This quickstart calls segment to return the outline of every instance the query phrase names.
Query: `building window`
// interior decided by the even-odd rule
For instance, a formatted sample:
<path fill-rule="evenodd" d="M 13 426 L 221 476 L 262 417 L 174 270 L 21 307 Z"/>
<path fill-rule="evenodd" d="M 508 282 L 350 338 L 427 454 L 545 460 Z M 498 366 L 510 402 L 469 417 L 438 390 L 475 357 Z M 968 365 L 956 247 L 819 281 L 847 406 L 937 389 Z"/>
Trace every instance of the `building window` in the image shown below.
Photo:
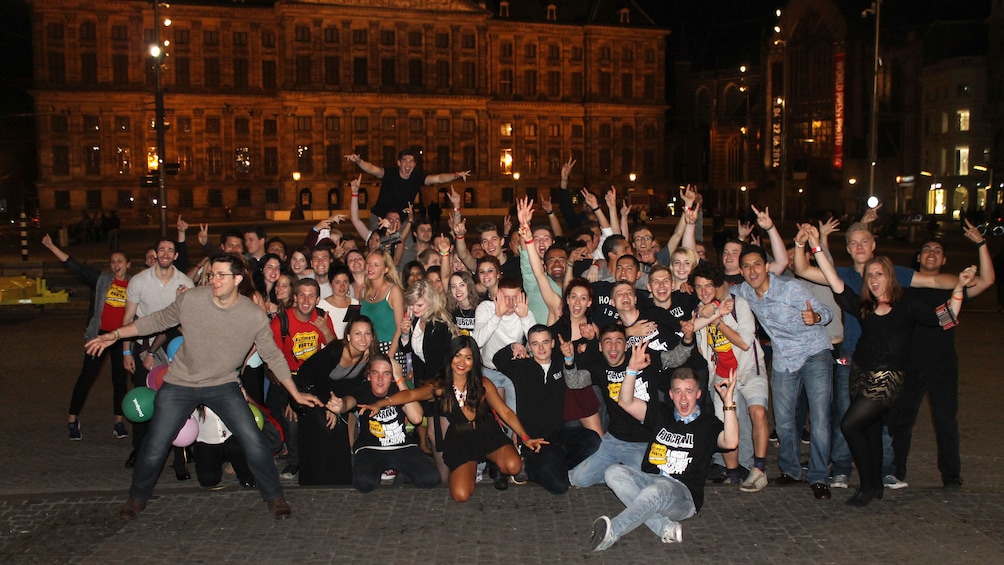
<path fill-rule="evenodd" d="M 436 118 L 436 129 L 437 133 L 449 133 L 450 129 L 450 118 Z"/>
<path fill-rule="evenodd" d="M 461 63 L 461 81 L 463 87 L 472 89 L 476 87 L 477 70 L 474 62 L 470 61 L 465 61 Z"/>
<path fill-rule="evenodd" d="M 182 208 L 194 208 L 194 191 L 191 189 L 179 189 L 178 206 Z"/>
<path fill-rule="evenodd" d="M 353 83 L 357 86 L 368 86 L 368 63 L 366 57 L 357 57 L 353 59 Z"/>
<path fill-rule="evenodd" d="M 955 160 L 954 175 L 969 175 L 969 155 L 970 151 L 968 146 L 957 146 L 955 149 Z"/>
<path fill-rule="evenodd" d="M 643 77 L 644 98 L 651 100 L 654 99 L 656 95 L 655 80 L 654 75 L 648 74 Z"/>
<path fill-rule="evenodd" d="M 499 95 L 506 96 L 512 96 L 513 78 L 513 71 L 510 69 L 502 69 L 499 74 Z"/>
<path fill-rule="evenodd" d="M 512 173 L 512 168 L 513 156 L 511 148 L 502 148 L 500 154 L 500 173 L 503 174 L 508 175 Z"/>
<path fill-rule="evenodd" d="M 207 133 L 215 134 L 219 134 L 221 131 L 221 119 L 218 117 L 207 117 L 205 121 L 205 129 Z"/>
<path fill-rule="evenodd" d="M 420 87 L 424 85 L 423 74 L 423 59 L 412 59 L 408 61 L 409 85 L 415 87 Z"/>
<path fill-rule="evenodd" d="M 619 11 L 619 23 L 624 24 L 630 24 L 630 8 L 621 8 Z"/>
<path fill-rule="evenodd" d="M 222 151 L 221 147 L 215 146 L 211 146 L 207 148 L 207 173 L 210 175 L 221 175 L 223 171 Z"/>
<path fill-rule="evenodd" d="M 131 157 L 130 148 L 126 147 L 120 146 L 116 148 L 117 164 L 117 170 L 120 175 L 131 175 Z"/>
<path fill-rule="evenodd" d="M 95 145 L 85 147 L 84 152 L 85 170 L 85 174 L 90 175 L 101 175 L 101 151 L 100 146 Z"/>
<path fill-rule="evenodd" d="M 382 157 L 381 161 L 384 163 L 392 163 L 396 161 L 397 150 L 395 146 L 391 145 L 385 145 L 382 149 Z"/>
<path fill-rule="evenodd" d="M 186 87 L 190 86 L 190 59 L 187 57 L 178 57 L 174 60 L 175 76 L 175 86 Z"/>
<path fill-rule="evenodd" d="M 529 148 L 524 150 L 524 173 L 528 175 L 535 174 L 537 173 L 537 169 L 538 159 L 536 149 Z"/>
<path fill-rule="evenodd" d="M 633 88 L 633 75 L 629 74 L 622 74 L 621 79 L 621 97 L 629 99 L 634 97 Z"/>
<path fill-rule="evenodd" d="M 966 132 L 970 130 L 970 111 L 967 109 L 963 110 L 957 110 L 957 117 L 958 131 L 962 132 Z"/>
<path fill-rule="evenodd" d="M 247 32 L 238 31 L 233 33 L 233 46 L 246 47 L 248 38 Z"/>
<path fill-rule="evenodd" d="M 627 148 L 623 148 L 621 156 L 621 172 L 626 174 L 632 172 L 634 169 L 634 153 L 633 149 Z"/>
<path fill-rule="evenodd" d="M 128 27 L 123 25 L 114 25 L 111 29 L 111 35 L 113 41 L 128 41 Z"/>
<path fill-rule="evenodd" d="M 262 87 L 266 89 L 275 89 L 277 85 L 277 80 L 276 61 L 272 60 L 262 60 Z"/>
<path fill-rule="evenodd" d="M 354 119 L 354 128 L 353 128 L 356 133 L 365 133 L 369 131 L 369 126 L 368 117 L 364 116 L 356 116 Z"/>
<path fill-rule="evenodd" d="M 278 160 L 279 162 L 278 151 L 278 147 L 265 147 L 263 154 L 263 167 L 265 175 L 274 176 L 278 175 L 279 169 Z"/>
<path fill-rule="evenodd" d="M 500 137 L 512 137 L 513 125 L 511 122 L 508 122 L 500 124 Z"/>
<path fill-rule="evenodd" d="M 537 50 L 537 45 L 533 43 L 529 43 L 524 46 L 525 58 L 530 59 L 536 58 Z"/>
<path fill-rule="evenodd" d="M 450 84 L 450 66 L 448 61 L 442 60 L 437 61 L 435 66 L 436 72 L 436 84 L 437 88 L 449 88 Z"/>
<path fill-rule="evenodd" d="M 572 138 L 582 138 L 584 134 L 584 129 L 582 124 L 572 124 Z"/>
<path fill-rule="evenodd" d="M 450 46 L 450 37 L 449 33 L 437 33 L 435 36 L 435 47 L 443 49 L 448 49 Z"/>
<path fill-rule="evenodd" d="M 548 4 L 546 8 L 546 19 L 550 21 L 556 21 L 557 17 L 556 16 L 556 4 Z"/>
<path fill-rule="evenodd" d="M 599 72 L 599 93 L 601 97 L 607 98 L 611 96 L 611 90 L 612 92 L 611 83 L 611 73 L 607 72 Z"/>
<path fill-rule="evenodd" d="M 633 62 L 634 58 L 634 52 L 633 47 L 624 47 L 622 50 L 622 62 Z"/>
<path fill-rule="evenodd" d="M 298 170 L 305 175 L 311 175 L 314 171 L 314 167 L 311 149 L 311 145 L 298 145 L 296 152 Z"/>
<path fill-rule="evenodd" d="M 95 53 L 83 53 L 80 55 L 81 65 L 81 83 L 88 85 L 92 85 L 97 83 L 97 57 Z"/>
<path fill-rule="evenodd" d="M 476 46 L 476 40 L 474 34 L 463 34 L 461 38 L 461 47 L 465 49 L 474 49 Z"/>
<path fill-rule="evenodd" d="M 179 174 L 189 174 L 193 173 L 194 163 L 192 148 L 188 146 L 180 146 L 177 154 L 179 166 Z"/>
<path fill-rule="evenodd" d="M 325 43 L 337 43 L 339 40 L 339 33 L 337 28 L 333 26 L 328 27 L 324 28 L 324 39 Z"/>
<path fill-rule="evenodd" d="M 249 63 L 247 59 L 241 58 L 237 58 L 233 60 L 234 82 L 234 88 L 247 88 L 249 84 Z"/>
<path fill-rule="evenodd" d="M 393 132 L 396 128 L 396 121 L 394 117 L 388 117 L 383 117 L 381 121 L 381 127 L 382 131 L 387 132 Z"/>
<path fill-rule="evenodd" d="M 55 176 L 66 176 L 70 174 L 70 155 L 68 146 L 52 146 L 52 174 Z"/>
<path fill-rule="evenodd" d="M 328 131 L 340 131 L 340 116 L 326 116 L 325 119 L 325 129 Z"/>
<path fill-rule="evenodd" d="M 324 59 L 324 78 L 325 84 L 331 86 L 340 84 L 340 58 L 336 56 L 326 56 Z"/>
<path fill-rule="evenodd" d="M 474 119 L 470 118 L 463 118 L 461 122 L 461 132 L 466 134 L 474 133 L 476 128 L 476 123 Z"/>
<path fill-rule="evenodd" d="M 583 60 L 583 47 L 579 46 L 573 46 L 572 49 L 572 57 L 571 57 L 573 61 L 579 62 Z"/>
<path fill-rule="evenodd" d="M 219 58 L 211 57 L 204 60 L 204 86 L 211 88 L 216 88 L 220 86 L 220 63 Z"/>
<path fill-rule="evenodd" d="M 453 170 L 449 146 L 441 145 L 436 148 L 436 170 L 445 171 Z"/>
<path fill-rule="evenodd" d="M 278 204 L 280 200 L 280 191 L 275 188 L 265 188 L 265 204 Z"/>
<path fill-rule="evenodd" d="M 68 118 L 64 115 L 57 115 L 51 117 L 50 122 L 50 131 L 55 134 L 62 134 L 68 132 Z"/>
<path fill-rule="evenodd" d="M 622 140 L 627 141 L 631 141 L 634 137 L 634 129 L 633 125 L 629 124 L 623 124 L 621 127 L 621 136 Z"/>
<path fill-rule="evenodd" d="M 263 129 L 263 135 L 270 137 L 273 137 L 277 135 L 277 119 L 264 119 L 262 123 Z"/>
<path fill-rule="evenodd" d="M 560 97 L 561 93 L 561 75 L 560 71 L 548 71 L 548 76 L 547 93 L 549 97 Z"/>
<path fill-rule="evenodd" d="M 235 173 L 242 174 L 249 174 L 251 171 L 251 155 L 248 147 L 236 147 L 234 151 L 234 157 Z"/>
<path fill-rule="evenodd" d="M 311 57 L 308 55 L 296 55 L 296 83 L 299 85 L 307 85 L 311 84 Z"/>
<path fill-rule="evenodd" d="M 537 125 L 534 123 L 528 123 L 523 125 L 523 133 L 524 137 L 537 137 Z"/>
<path fill-rule="evenodd" d="M 237 206 L 244 207 L 248 207 L 252 206 L 252 193 L 250 189 L 242 188 L 237 190 Z"/>
<path fill-rule="evenodd" d="M 48 68 L 48 76 L 50 81 L 54 83 L 61 84 L 65 82 L 65 55 L 61 52 L 50 52 L 47 54 Z"/>
<path fill-rule="evenodd" d="M 385 58 L 381 60 L 381 84 L 386 87 L 391 87 L 396 85 L 396 66 L 397 60 L 394 58 Z"/>
<path fill-rule="evenodd" d="M 419 117 L 411 117 L 409 120 L 409 128 L 411 133 L 419 134 L 424 132 L 424 120 Z"/>
<path fill-rule="evenodd" d="M 96 132 L 100 130 L 100 124 L 99 117 L 95 115 L 85 115 L 83 118 L 83 128 L 84 132 Z"/>
<path fill-rule="evenodd" d="M 513 54 L 513 43 L 510 41 L 505 41 L 500 44 L 500 51 L 499 55 L 503 58 L 511 58 Z"/>
<path fill-rule="evenodd" d="M 296 131 L 310 131 L 312 128 L 312 116 L 296 116 Z"/>
<path fill-rule="evenodd" d="M 262 46 L 266 48 L 274 48 L 275 44 L 276 36 L 274 32 L 270 31 L 263 31 L 262 36 Z"/>
<path fill-rule="evenodd" d="M 174 40 L 176 44 L 183 45 L 188 45 L 190 42 L 190 31 L 185 28 L 179 28 L 174 30 L 174 34 L 175 36 Z"/>
<path fill-rule="evenodd" d="M 295 40 L 298 42 L 309 42 L 311 38 L 311 32 L 309 26 L 295 26 Z"/>
<path fill-rule="evenodd" d="M 423 36 L 422 32 L 418 31 L 412 31 L 408 33 L 408 45 L 411 47 L 422 47 Z"/>
<path fill-rule="evenodd" d="M 602 46 L 599 50 L 599 60 L 603 62 L 607 62 L 611 61 L 612 57 L 612 50 L 610 46 Z"/>
<path fill-rule="evenodd" d="M 250 134 L 250 122 L 248 118 L 234 118 L 234 134 L 242 136 L 246 136 Z"/>
<path fill-rule="evenodd" d="M 561 158 L 561 148 L 553 147 L 547 150 L 547 158 L 548 174 L 553 175 L 560 174 L 562 165 L 563 165 Z"/>
<path fill-rule="evenodd" d="M 204 46 L 217 46 L 219 43 L 219 38 L 218 31 L 214 30 L 205 30 L 203 33 L 203 42 Z"/>
<path fill-rule="evenodd" d="M 99 210 L 103 208 L 102 194 L 102 190 L 87 190 L 85 195 L 86 203 L 86 207 L 89 209 Z"/>
<path fill-rule="evenodd" d="M 547 133 L 548 137 L 555 138 L 560 138 L 561 134 L 561 128 L 560 124 L 548 124 L 547 129 Z"/>
<path fill-rule="evenodd" d="M 96 38 L 96 25 L 93 21 L 89 21 L 81 23 L 79 30 L 79 39 L 83 41 L 94 41 Z"/>
<path fill-rule="evenodd" d="M 337 174 L 341 172 L 342 163 L 341 146 L 337 144 L 328 144 L 325 148 L 325 174 L 330 175 Z"/>
<path fill-rule="evenodd" d="M 66 190 L 56 190 L 54 193 L 54 207 L 57 209 L 63 209 L 67 210 L 71 208 L 70 191 Z"/>
<path fill-rule="evenodd" d="M 208 206 L 213 207 L 220 208 L 224 206 L 223 199 L 223 194 L 221 189 L 209 189 L 207 192 L 207 202 Z"/>
<path fill-rule="evenodd" d="M 462 163 L 466 166 L 470 166 L 476 162 L 476 147 L 472 145 L 466 145 L 461 148 L 462 159 Z"/>
<path fill-rule="evenodd" d="M 504 0 L 499 3 L 499 17 L 509 17 L 509 1 Z"/>
<path fill-rule="evenodd" d="M 600 172 L 605 175 L 609 175 L 612 167 L 612 159 L 611 150 L 608 148 L 603 148 L 598 151 L 598 159 Z"/>
<path fill-rule="evenodd" d="M 380 44 L 384 46 L 391 46 L 395 45 L 396 41 L 396 35 L 394 30 L 386 29 L 385 30 L 381 30 L 379 35 L 380 39 Z"/>
<path fill-rule="evenodd" d="M 523 91 L 526 96 L 536 96 L 538 92 L 537 85 L 537 77 L 538 79 L 537 71 L 532 69 L 524 71 L 524 85 Z"/>
<path fill-rule="evenodd" d="M 599 132 L 599 137 L 602 139 L 610 139 L 612 136 L 612 128 L 610 123 L 601 123 L 598 130 Z"/>
<path fill-rule="evenodd" d="M 353 44 L 360 45 L 366 45 L 368 42 L 368 29 L 353 29 L 352 32 Z"/>
<path fill-rule="evenodd" d="M 583 72 L 573 72 L 571 75 L 571 95 L 574 97 L 579 98 L 583 97 L 584 91 L 584 87 Z"/>
<path fill-rule="evenodd" d="M 560 46 L 557 44 L 548 44 L 548 58 L 549 62 L 557 62 L 560 60 L 561 50 Z"/>

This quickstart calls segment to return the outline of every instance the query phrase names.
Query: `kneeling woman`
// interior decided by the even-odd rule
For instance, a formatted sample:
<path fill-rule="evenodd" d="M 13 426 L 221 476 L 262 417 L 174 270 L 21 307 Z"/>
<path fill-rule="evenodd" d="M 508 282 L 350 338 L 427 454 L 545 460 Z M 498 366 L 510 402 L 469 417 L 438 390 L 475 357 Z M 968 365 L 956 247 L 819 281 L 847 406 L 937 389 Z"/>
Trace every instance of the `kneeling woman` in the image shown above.
<path fill-rule="evenodd" d="M 413 436 L 405 432 L 406 419 L 417 426 L 423 420 L 422 407 L 415 401 L 405 403 L 400 407 L 388 406 L 374 413 L 360 414 L 360 425 L 359 434 L 353 445 L 352 479 L 353 485 L 359 492 L 367 493 L 379 486 L 383 471 L 393 469 L 420 488 L 431 488 L 440 484 L 440 477 L 435 465 L 419 448 Z M 368 380 L 362 383 L 350 394 L 340 399 L 332 392 L 326 408 L 336 414 L 343 414 L 359 406 L 376 404 L 377 400 L 407 389 L 400 365 L 381 354 L 377 354 L 369 362 L 364 373 Z"/>
<path fill-rule="evenodd" d="M 435 399 L 440 404 L 441 412 L 451 424 L 444 438 L 443 459 L 450 470 L 449 483 L 452 498 L 458 502 L 466 502 L 470 497 L 475 487 L 477 463 L 486 459 L 495 464 L 504 475 L 515 475 L 522 469 L 522 461 L 510 439 L 504 435 L 492 414 L 492 410 L 522 438 L 522 444 L 536 452 L 547 441 L 529 438 L 515 413 L 509 409 L 501 399 L 494 385 L 482 375 L 482 363 L 477 343 L 470 336 L 459 336 L 452 340 L 441 369 L 434 379 L 413 390 L 407 390 L 359 407 L 361 414 L 374 414 L 389 406 L 400 406 L 411 402 Z"/>

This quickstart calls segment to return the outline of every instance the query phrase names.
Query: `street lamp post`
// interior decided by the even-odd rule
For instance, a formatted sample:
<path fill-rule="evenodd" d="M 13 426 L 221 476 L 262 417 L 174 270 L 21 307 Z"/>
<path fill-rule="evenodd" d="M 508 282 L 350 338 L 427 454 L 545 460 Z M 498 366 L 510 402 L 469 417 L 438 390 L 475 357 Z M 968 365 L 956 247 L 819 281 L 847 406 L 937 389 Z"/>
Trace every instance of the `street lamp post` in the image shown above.
<path fill-rule="evenodd" d="M 165 55 L 162 46 L 160 31 L 162 23 L 159 16 L 159 0 L 154 0 L 154 19 L 155 43 L 150 46 L 150 54 L 153 59 L 155 74 L 155 121 L 159 196 L 161 237 L 167 237 L 167 211 L 165 153 L 166 149 L 164 93 L 162 78 L 162 72 L 163 60 Z M 169 25 L 164 21 L 162 25 Z"/>
<path fill-rule="evenodd" d="M 875 17 L 874 50 L 873 65 L 873 76 L 869 139 L 869 197 L 874 196 L 874 181 L 877 158 L 878 85 L 880 62 L 879 48 L 880 32 L 880 11 L 882 0 L 873 0 L 871 7 L 862 12 L 862 17 L 873 13 Z"/>
<path fill-rule="evenodd" d="M 521 176 L 519 172 L 513 172 L 512 177 L 514 181 L 514 198 L 518 198 L 519 197 L 518 190 L 518 182 Z"/>

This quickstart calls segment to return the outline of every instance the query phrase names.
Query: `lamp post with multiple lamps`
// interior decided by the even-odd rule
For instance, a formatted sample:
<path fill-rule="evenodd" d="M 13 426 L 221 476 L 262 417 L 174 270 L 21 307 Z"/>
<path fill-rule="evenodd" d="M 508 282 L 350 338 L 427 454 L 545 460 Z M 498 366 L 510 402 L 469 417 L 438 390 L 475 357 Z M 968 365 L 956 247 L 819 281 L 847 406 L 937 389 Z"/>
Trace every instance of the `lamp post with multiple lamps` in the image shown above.
<path fill-rule="evenodd" d="M 160 207 L 160 219 L 161 237 L 167 237 L 167 201 L 165 155 L 166 147 L 164 91 L 162 79 L 162 68 L 167 55 L 164 49 L 169 45 L 169 41 L 162 41 L 160 33 L 161 27 L 171 26 L 171 19 L 160 20 L 160 2 L 154 0 L 153 4 L 154 14 L 154 43 L 149 46 L 149 53 L 153 60 L 155 80 L 155 122 L 157 157 L 157 183 L 159 190 L 157 199 L 154 203 Z"/>

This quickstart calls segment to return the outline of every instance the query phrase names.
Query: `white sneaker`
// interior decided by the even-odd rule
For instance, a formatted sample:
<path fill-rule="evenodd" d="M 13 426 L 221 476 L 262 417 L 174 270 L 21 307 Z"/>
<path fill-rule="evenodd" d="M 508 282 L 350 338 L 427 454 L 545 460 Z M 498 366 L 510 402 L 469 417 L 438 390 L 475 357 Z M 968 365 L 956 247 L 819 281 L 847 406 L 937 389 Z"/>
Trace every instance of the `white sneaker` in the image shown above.
<path fill-rule="evenodd" d="M 901 480 L 892 474 L 887 474 L 883 479 L 883 483 L 885 487 L 894 490 L 900 489 L 908 487 L 908 483 Z"/>
<path fill-rule="evenodd" d="M 741 482 L 740 489 L 743 492 L 758 492 L 764 489 L 768 484 L 768 479 L 765 473 L 759 469 L 754 467 L 749 473 L 745 481 Z"/>
<path fill-rule="evenodd" d="M 601 516 L 593 522 L 591 533 L 588 542 L 591 549 L 595 552 L 604 550 L 612 546 L 615 541 L 611 532 L 611 526 L 610 519 L 606 516 Z"/>
<path fill-rule="evenodd" d="M 829 484 L 830 488 L 840 488 L 845 489 L 849 487 L 848 480 L 849 482 L 849 476 L 844 474 L 838 474 L 834 475 Z"/>
<path fill-rule="evenodd" d="M 669 523 L 662 533 L 661 540 L 664 543 L 682 543 L 682 525 L 678 522 L 670 521 Z M 761 471 L 761 475 L 766 479 L 766 477 Z"/>

